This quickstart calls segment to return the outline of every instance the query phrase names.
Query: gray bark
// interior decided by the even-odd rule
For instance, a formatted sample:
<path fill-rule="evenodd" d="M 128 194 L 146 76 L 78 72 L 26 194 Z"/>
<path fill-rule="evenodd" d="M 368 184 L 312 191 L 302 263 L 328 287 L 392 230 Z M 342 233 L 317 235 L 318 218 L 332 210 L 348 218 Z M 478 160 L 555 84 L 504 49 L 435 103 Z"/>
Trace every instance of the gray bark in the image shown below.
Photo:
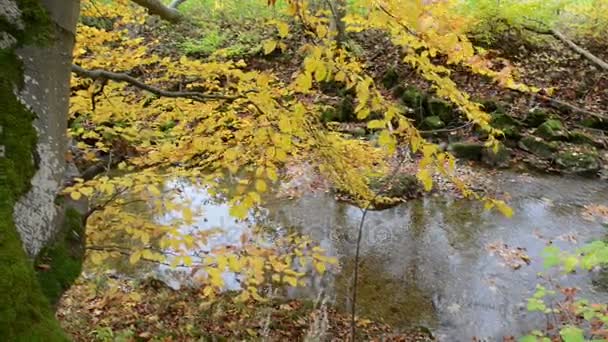
<path fill-rule="evenodd" d="M 14 208 L 14 221 L 27 253 L 31 256 L 35 256 L 45 244 L 55 233 L 60 224 L 61 217 L 59 208 L 55 205 L 55 199 L 63 183 L 66 166 L 65 159 L 67 144 L 66 136 L 70 86 L 70 73 L 76 23 L 79 12 L 79 0 L 43 0 L 42 3 L 48 10 L 52 20 L 56 25 L 53 42 L 45 46 L 25 46 L 15 51 L 22 60 L 24 68 L 24 84 L 18 95 L 19 100 L 38 115 L 34 125 L 38 134 L 38 141 L 36 150 L 38 169 L 31 182 L 32 186 L 29 192 L 21 198 Z"/>
<path fill-rule="evenodd" d="M 153 15 L 157 15 L 163 19 L 175 23 L 181 21 L 183 17 L 182 15 L 176 8 L 181 2 L 179 3 L 173 8 L 169 6 L 165 6 L 160 0 L 131 0 L 139 5 L 148 9 L 149 14 Z"/>

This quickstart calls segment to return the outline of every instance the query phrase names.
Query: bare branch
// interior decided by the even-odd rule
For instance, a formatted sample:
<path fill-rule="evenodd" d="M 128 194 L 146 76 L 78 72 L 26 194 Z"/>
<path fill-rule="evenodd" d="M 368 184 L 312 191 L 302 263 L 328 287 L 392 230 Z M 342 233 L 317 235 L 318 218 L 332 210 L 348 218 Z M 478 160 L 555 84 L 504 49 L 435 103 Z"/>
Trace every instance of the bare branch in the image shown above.
<path fill-rule="evenodd" d="M 117 73 L 99 69 L 93 70 L 88 70 L 76 65 L 72 65 L 72 72 L 81 77 L 104 80 L 112 80 L 118 82 L 124 82 L 154 94 L 158 96 L 174 98 L 186 98 L 201 102 L 212 100 L 235 100 L 242 97 L 238 96 L 230 96 L 219 94 L 210 94 L 192 91 L 169 91 L 152 86 L 145 83 L 124 73 Z"/>
<path fill-rule="evenodd" d="M 187 0 L 173 0 L 168 7 L 173 9 L 177 9 L 180 5 L 184 3 Z"/>
<path fill-rule="evenodd" d="M 131 0 L 139 5 L 148 9 L 149 14 L 153 15 L 157 15 L 163 19 L 173 23 L 177 23 L 183 19 L 183 15 L 176 9 L 181 3 L 185 1 L 174 0 L 173 2 L 179 2 L 173 7 L 169 6 L 165 6 L 160 0 Z"/>

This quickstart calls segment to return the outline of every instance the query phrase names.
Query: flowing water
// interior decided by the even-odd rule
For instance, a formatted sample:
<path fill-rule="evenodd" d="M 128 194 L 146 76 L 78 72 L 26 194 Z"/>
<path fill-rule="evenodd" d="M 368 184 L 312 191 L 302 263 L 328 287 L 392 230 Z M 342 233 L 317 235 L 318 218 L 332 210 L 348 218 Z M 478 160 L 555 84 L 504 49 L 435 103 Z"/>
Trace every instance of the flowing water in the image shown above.
<path fill-rule="evenodd" d="M 495 175 L 494 187 L 513 196 L 509 202 L 515 211 L 514 217 L 508 219 L 495 212 L 486 212 L 478 203 L 440 196 L 411 201 L 391 209 L 371 212 L 367 215 L 361 248 L 358 313 L 369 318 L 387 322 L 398 328 L 423 325 L 430 328 L 441 341 L 470 341 L 474 337 L 491 341 L 502 341 L 503 336 L 524 334 L 535 328 L 542 328 L 546 320 L 543 316 L 526 312 L 526 299 L 534 293 L 535 285 L 542 281 L 537 274 L 543 270 L 541 252 L 549 242 L 569 252 L 594 239 L 604 238 L 607 229 L 600 224 L 584 220 L 581 216 L 584 204 L 608 204 L 608 182 L 552 176 L 530 176 L 511 173 Z M 358 226 L 362 213 L 360 209 L 337 201 L 329 194 L 316 194 L 289 201 L 270 201 L 265 220 L 278 227 L 294 228 L 318 241 L 328 251 L 339 258 L 341 266 L 337 274 L 322 279 L 309 288 L 291 291 L 293 295 L 315 298 L 321 290 L 341 309 L 348 310 Z M 189 188 L 184 191 L 205 206 L 206 220 L 198 224 L 196 229 L 230 224 L 228 230 L 213 243 L 238 243 L 238 238 L 247 227 L 244 223 L 229 222 L 228 208 L 207 203 L 208 196 L 201 189 Z M 608 302 L 608 296 L 599 274 L 582 273 L 566 276 L 554 271 L 549 273 L 552 281 L 567 286 L 577 286 L 582 297 L 601 302 Z M 491 254 L 487 247 L 506 244 L 508 249 L 521 248 L 532 260 L 515 270 L 499 256 Z M 227 274 L 227 284 L 234 283 Z"/>

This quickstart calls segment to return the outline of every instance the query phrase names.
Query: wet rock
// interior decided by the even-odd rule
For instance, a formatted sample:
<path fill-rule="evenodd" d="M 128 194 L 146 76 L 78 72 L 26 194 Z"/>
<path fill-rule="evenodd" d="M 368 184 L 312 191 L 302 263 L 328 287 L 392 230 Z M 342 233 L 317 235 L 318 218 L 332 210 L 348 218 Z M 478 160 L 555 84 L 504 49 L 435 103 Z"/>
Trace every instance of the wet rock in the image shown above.
<path fill-rule="evenodd" d="M 430 116 L 425 118 L 424 119 L 422 125 L 423 127 L 427 129 L 432 130 L 440 129 L 445 127 L 445 123 L 441 119 L 439 116 Z"/>
<path fill-rule="evenodd" d="M 454 119 L 455 115 L 454 114 L 454 110 L 452 106 L 449 102 L 444 101 L 440 99 L 433 98 L 433 99 L 428 100 L 427 107 L 430 116 L 438 116 L 442 121 L 446 123 L 450 122 Z"/>
<path fill-rule="evenodd" d="M 565 173 L 570 173 L 586 175 L 591 175 L 597 173 L 601 167 L 598 159 L 593 153 L 581 151 L 562 151 L 557 156 L 555 162 L 559 169 Z"/>
<path fill-rule="evenodd" d="M 462 159 L 479 161 L 482 157 L 482 153 L 484 149 L 483 144 L 474 142 L 472 143 L 460 142 L 458 143 L 454 143 L 449 146 L 448 149 L 455 157 Z"/>
<path fill-rule="evenodd" d="M 563 141 L 568 139 L 568 133 L 561 121 L 554 119 L 549 119 L 542 124 L 535 130 L 534 134 L 548 141 L 554 141 L 559 140 Z"/>
<path fill-rule="evenodd" d="M 522 149 L 539 157 L 545 159 L 551 159 L 554 153 L 559 148 L 555 142 L 547 142 L 541 138 L 527 135 L 529 136 L 525 136 L 519 141 L 518 146 Z"/>
<path fill-rule="evenodd" d="M 485 147 L 482 151 L 481 160 L 483 163 L 491 167 L 503 168 L 507 168 L 510 166 L 511 154 L 509 150 L 502 144 L 499 144 L 497 149 Z"/>
<path fill-rule="evenodd" d="M 534 128 L 539 126 L 548 120 L 549 120 L 550 116 L 548 112 L 544 110 L 540 109 L 537 108 L 530 111 L 527 115 L 525 119 L 525 123 L 529 126 Z"/>

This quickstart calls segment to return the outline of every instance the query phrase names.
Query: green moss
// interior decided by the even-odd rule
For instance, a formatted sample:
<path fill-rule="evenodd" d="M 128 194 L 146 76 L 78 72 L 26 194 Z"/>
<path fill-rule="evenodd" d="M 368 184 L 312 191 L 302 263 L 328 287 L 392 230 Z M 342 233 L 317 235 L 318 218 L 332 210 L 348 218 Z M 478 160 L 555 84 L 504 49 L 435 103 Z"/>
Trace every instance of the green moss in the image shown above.
<path fill-rule="evenodd" d="M 546 121 L 535 130 L 534 134 L 548 141 L 561 140 L 567 140 L 568 136 L 568 132 L 567 131 L 559 120 L 551 119 Z"/>
<path fill-rule="evenodd" d="M 41 251 L 35 262 L 39 269 L 37 272 L 38 279 L 44 293 L 53 306 L 55 305 L 60 297 L 71 285 L 81 272 L 82 261 L 84 254 L 84 231 L 82 223 L 82 216 L 76 209 L 70 208 L 66 211 L 64 225 L 54 242 Z"/>
<path fill-rule="evenodd" d="M 443 122 L 447 123 L 451 122 L 454 118 L 454 110 L 451 104 L 447 102 L 440 99 L 433 98 L 428 100 L 427 107 L 428 115 L 434 116 L 438 116 Z"/>
<path fill-rule="evenodd" d="M 524 136 L 519 142 L 519 147 L 541 158 L 546 159 L 551 159 L 554 153 L 558 148 L 555 142 L 547 142 L 542 139 L 538 137 L 528 136 Z"/>
<path fill-rule="evenodd" d="M 466 143 L 454 143 L 449 146 L 449 149 L 457 158 L 469 160 L 477 160 L 475 161 L 481 160 L 482 154 L 484 147 L 482 144 L 476 143 Z"/>
<path fill-rule="evenodd" d="M 0 274 L 0 335 L 4 341 L 63 341 L 67 340 L 54 316 L 48 301 L 42 292 L 34 272 L 32 264 L 23 250 L 22 243 L 15 227 L 12 216 L 14 204 L 29 188 L 31 178 L 35 172 L 33 153 L 36 143 L 36 133 L 32 125 L 34 115 L 17 100 L 14 94 L 15 85 L 20 86 L 22 75 L 21 66 L 13 51 L 0 51 L 0 125 L 2 129 L 0 136 L 0 143 L 5 149 L 5 156 L 0 158 Z M 26 26 L 25 31 L 18 31 L 12 23 L 0 22 L 0 29 L 7 31 L 17 38 L 19 44 L 30 43 L 42 43 L 50 38 L 49 19 L 37 0 L 17 0 Z"/>
<path fill-rule="evenodd" d="M 445 127 L 445 123 L 443 122 L 439 116 L 431 116 L 424 118 L 422 127 L 432 130 L 440 129 Z"/>

